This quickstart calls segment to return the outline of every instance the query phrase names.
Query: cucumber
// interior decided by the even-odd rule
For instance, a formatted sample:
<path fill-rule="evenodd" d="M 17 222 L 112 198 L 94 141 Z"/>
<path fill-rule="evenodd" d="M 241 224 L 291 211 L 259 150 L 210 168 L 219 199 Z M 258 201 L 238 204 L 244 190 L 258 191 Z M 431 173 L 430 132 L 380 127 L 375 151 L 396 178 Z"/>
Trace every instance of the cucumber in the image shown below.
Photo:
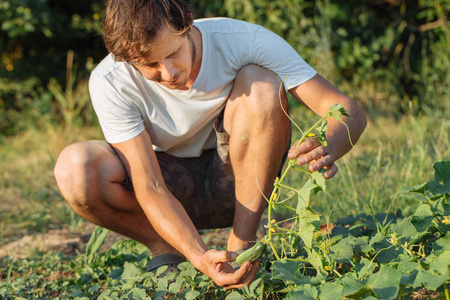
<path fill-rule="evenodd" d="M 253 262 L 255 261 L 262 255 L 266 248 L 266 244 L 265 244 L 260 240 L 252 247 L 248 249 L 239 255 L 236 259 L 236 264 L 241 265 L 247 261 Z"/>

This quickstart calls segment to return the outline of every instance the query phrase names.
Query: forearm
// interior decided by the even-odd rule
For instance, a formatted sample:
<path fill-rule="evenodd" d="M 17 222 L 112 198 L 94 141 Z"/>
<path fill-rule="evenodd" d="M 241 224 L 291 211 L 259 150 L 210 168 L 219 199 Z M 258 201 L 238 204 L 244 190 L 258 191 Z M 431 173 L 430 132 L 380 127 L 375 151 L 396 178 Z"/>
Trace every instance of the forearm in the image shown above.
<path fill-rule="evenodd" d="M 258 200 L 252 199 L 252 203 L 244 203 L 247 205 L 245 206 L 239 203 L 236 203 L 235 215 L 232 229 L 229 238 L 227 248 L 230 251 L 240 250 L 241 249 L 248 248 L 253 245 L 256 239 L 256 235 L 257 229 L 263 213 L 266 206 L 266 201 L 260 197 Z"/>
<path fill-rule="evenodd" d="M 344 107 L 351 118 L 343 116 L 341 122 L 332 118 L 328 118 L 328 129 L 326 133 L 327 142 L 330 147 L 335 160 L 337 160 L 351 150 L 359 139 L 365 128 L 367 123 L 365 115 L 361 108 L 351 99 L 343 100 Z"/>
<path fill-rule="evenodd" d="M 202 256 L 208 249 L 203 241 L 194 225 L 182 205 L 164 186 L 160 188 L 137 193 L 138 200 L 144 212 L 155 230 L 164 240 L 181 253 L 198 269 L 202 270 L 201 262 Z"/>

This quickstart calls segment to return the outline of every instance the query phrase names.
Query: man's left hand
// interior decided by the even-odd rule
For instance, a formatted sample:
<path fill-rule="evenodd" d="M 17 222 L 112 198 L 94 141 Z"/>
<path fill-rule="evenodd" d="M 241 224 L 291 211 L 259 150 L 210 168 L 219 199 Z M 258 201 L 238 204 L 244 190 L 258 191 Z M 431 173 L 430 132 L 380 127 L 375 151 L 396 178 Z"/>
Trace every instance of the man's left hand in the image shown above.
<path fill-rule="evenodd" d="M 338 169 L 334 162 L 335 162 L 335 158 L 331 152 L 329 147 L 325 147 L 321 145 L 317 138 L 312 138 L 303 141 L 299 146 L 296 146 L 299 141 L 295 142 L 293 147 L 289 151 L 288 155 L 289 159 L 293 159 L 297 158 L 298 165 L 310 164 L 309 168 L 311 172 L 317 171 L 322 169 L 326 169 L 326 172 L 324 172 L 324 176 L 327 180 L 331 178 L 337 173 Z"/>

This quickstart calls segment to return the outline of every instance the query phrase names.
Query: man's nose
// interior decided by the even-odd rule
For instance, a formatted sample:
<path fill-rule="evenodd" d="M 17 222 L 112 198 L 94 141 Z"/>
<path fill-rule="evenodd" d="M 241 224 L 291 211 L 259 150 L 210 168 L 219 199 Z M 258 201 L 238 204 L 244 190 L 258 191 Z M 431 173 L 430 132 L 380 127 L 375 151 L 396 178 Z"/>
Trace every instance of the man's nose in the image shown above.
<path fill-rule="evenodd" d="M 174 78 L 175 73 L 175 69 L 170 61 L 163 61 L 160 64 L 160 68 L 162 82 L 163 81 L 171 82 Z"/>

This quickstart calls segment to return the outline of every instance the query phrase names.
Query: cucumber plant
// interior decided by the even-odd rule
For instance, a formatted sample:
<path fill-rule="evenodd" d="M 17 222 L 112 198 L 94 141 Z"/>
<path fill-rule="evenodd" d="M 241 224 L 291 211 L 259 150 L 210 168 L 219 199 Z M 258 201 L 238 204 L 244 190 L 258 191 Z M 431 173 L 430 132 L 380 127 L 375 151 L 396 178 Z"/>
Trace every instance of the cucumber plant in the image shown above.
<path fill-rule="evenodd" d="M 450 300 L 448 285 L 450 281 L 450 205 L 448 201 L 450 197 L 450 161 L 435 162 L 435 180 L 409 188 L 403 188 L 395 196 L 413 194 L 423 202 L 412 216 L 403 217 L 400 210 L 395 214 L 379 214 L 351 216 L 337 220 L 331 233 L 320 233 L 320 216 L 310 208 L 310 197 L 320 191 L 327 192 L 323 172 L 310 172 L 297 165 L 294 160 L 289 160 L 286 168 L 280 178 L 276 178 L 268 203 L 267 233 L 260 241 L 269 245 L 272 253 L 272 259 L 266 260 L 265 266 L 272 272 L 266 278 L 268 294 L 276 290 L 277 298 L 299 299 L 395 299 L 423 288 L 440 293 Z M 342 117 L 349 117 L 342 105 L 333 105 L 328 113 L 303 134 L 298 144 L 309 138 L 317 138 L 326 147 L 327 118 L 332 118 L 342 122 Z M 302 187 L 298 189 L 282 183 L 290 170 L 300 171 L 310 176 Z M 273 217 L 273 211 L 278 207 L 286 208 L 293 213 L 294 224 L 289 228 L 282 225 L 286 220 L 276 221 Z M 315 129 L 319 131 L 317 135 L 311 134 Z M 284 197 L 282 190 L 288 191 Z M 276 285 L 271 287 L 275 279 Z"/>

